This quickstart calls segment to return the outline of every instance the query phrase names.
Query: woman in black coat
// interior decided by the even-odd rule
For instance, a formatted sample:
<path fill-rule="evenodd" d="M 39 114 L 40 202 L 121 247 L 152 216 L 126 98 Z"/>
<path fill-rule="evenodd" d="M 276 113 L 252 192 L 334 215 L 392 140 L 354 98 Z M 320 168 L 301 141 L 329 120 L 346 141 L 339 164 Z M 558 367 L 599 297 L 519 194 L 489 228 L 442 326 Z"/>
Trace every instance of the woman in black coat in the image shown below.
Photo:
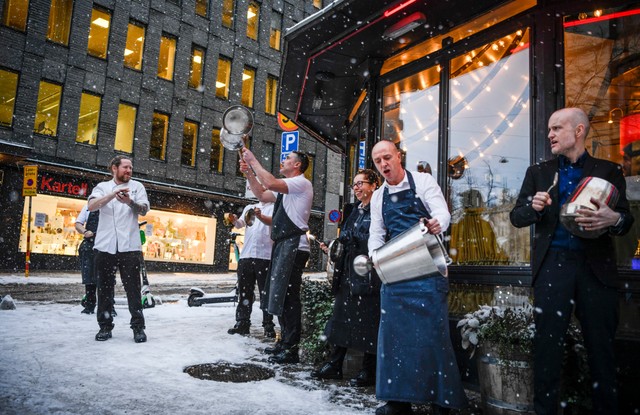
<path fill-rule="evenodd" d="M 380 281 L 374 270 L 368 276 L 359 276 L 353 269 L 353 259 L 360 254 L 368 254 L 367 242 L 369 237 L 370 215 L 369 204 L 372 194 L 379 184 L 378 175 L 372 170 L 366 169 L 358 172 L 354 179 L 353 188 L 356 197 L 360 203 L 356 204 L 341 228 L 341 234 L 333 244 L 342 244 L 342 254 L 335 260 L 332 290 L 335 295 L 333 313 L 325 329 L 327 340 L 332 346 L 332 351 L 328 361 L 318 369 L 311 372 L 311 377 L 322 379 L 342 379 L 342 367 L 348 348 L 364 352 L 362 367 L 358 375 L 349 382 L 353 386 L 369 386 L 375 384 L 377 338 L 380 315 Z M 327 246 L 321 243 L 321 248 L 326 252 Z"/>

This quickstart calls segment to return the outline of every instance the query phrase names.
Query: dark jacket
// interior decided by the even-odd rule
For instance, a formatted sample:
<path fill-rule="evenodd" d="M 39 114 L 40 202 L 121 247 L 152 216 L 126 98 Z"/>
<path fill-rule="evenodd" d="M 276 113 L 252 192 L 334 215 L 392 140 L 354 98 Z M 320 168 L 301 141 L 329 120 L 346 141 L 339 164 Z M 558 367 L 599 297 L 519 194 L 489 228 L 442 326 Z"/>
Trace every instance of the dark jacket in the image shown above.
<path fill-rule="evenodd" d="M 368 253 L 368 243 L 370 220 L 370 211 L 368 206 L 362 209 L 356 207 L 352 209 L 341 230 L 339 241 L 344 245 L 344 252 L 341 258 L 335 265 L 333 284 L 333 291 L 336 296 L 332 316 L 327 324 L 325 332 L 329 342 L 336 345 L 354 349 L 373 354 L 376 353 L 377 338 L 380 315 L 380 290 L 381 282 L 373 270 L 369 276 L 359 276 L 353 269 L 353 259 L 359 255 Z"/>
<path fill-rule="evenodd" d="M 535 211 L 531 206 L 531 200 L 537 191 L 546 191 L 552 183 L 555 174 L 559 168 L 559 162 L 557 158 L 528 168 L 515 206 L 510 213 L 510 219 L 512 224 L 517 227 L 535 225 L 535 230 L 532 249 L 532 270 L 534 282 L 551 244 L 556 226 L 562 226 L 559 222 L 560 205 L 556 202 L 559 200 L 558 186 L 554 187 L 550 194 L 553 204 L 545 208 L 542 214 Z M 614 210 L 622 215 L 622 223 L 596 239 L 582 239 L 588 263 L 596 275 L 606 286 L 617 287 L 618 278 L 614 246 L 611 236 L 622 235 L 628 232 L 634 222 L 634 218 L 630 213 L 629 204 L 626 198 L 626 184 L 619 165 L 609 161 L 595 158 L 587 154 L 583 169 L 583 177 L 591 176 L 601 178 L 613 184 L 619 192 L 619 200 Z"/>

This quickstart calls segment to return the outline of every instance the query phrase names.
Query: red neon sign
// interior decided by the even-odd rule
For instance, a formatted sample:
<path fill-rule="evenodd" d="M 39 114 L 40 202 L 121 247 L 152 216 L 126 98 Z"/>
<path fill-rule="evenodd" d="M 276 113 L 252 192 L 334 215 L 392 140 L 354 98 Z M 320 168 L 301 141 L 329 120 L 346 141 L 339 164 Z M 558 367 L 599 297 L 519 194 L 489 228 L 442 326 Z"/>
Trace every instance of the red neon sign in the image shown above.
<path fill-rule="evenodd" d="M 601 21 L 607 20 L 629 16 L 633 15 L 640 14 L 640 8 L 635 10 L 631 10 L 629 11 L 612 13 L 610 14 L 597 17 L 588 18 L 586 19 L 569 22 L 565 22 L 563 25 L 565 28 L 570 27 L 593 23 Z"/>
<path fill-rule="evenodd" d="M 401 3 L 395 7 L 384 12 L 384 17 L 388 17 L 392 15 L 406 7 L 411 4 L 415 2 L 417 0 L 408 0 Z"/>

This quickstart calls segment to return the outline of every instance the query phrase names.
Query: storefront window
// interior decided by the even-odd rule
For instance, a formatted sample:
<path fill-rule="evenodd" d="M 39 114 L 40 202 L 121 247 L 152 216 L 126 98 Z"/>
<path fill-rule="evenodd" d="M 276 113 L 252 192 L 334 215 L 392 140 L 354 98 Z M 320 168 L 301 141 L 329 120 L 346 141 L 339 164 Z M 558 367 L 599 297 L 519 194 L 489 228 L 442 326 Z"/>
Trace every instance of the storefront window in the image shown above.
<path fill-rule="evenodd" d="M 277 98 L 278 82 L 277 78 L 272 76 L 268 76 L 266 85 L 265 108 L 265 113 L 272 115 L 275 115 L 276 111 L 276 102 Z"/>
<path fill-rule="evenodd" d="M 191 63 L 189 83 L 189 87 L 196 89 L 201 88 L 202 84 L 204 57 L 205 51 L 201 48 L 197 47 L 193 47 L 192 50 Z"/>
<path fill-rule="evenodd" d="M 172 37 L 163 36 L 161 37 L 160 50 L 158 64 L 158 77 L 171 81 L 173 80 L 176 49 L 176 39 Z"/>
<path fill-rule="evenodd" d="M 18 74 L 8 71 L 0 69 L 0 125 L 6 127 L 11 127 L 13 123 L 13 117 L 18 80 Z"/>
<path fill-rule="evenodd" d="M 245 67 L 243 71 L 242 78 L 242 87 L 241 102 L 244 106 L 249 108 L 253 108 L 254 91 L 255 81 L 255 70 L 247 67 Z"/>
<path fill-rule="evenodd" d="M 135 106 L 123 103 L 119 103 L 119 107 L 114 146 L 114 150 L 122 151 L 128 153 L 132 153 L 133 147 L 137 109 Z"/>
<path fill-rule="evenodd" d="M 640 35 L 637 29 L 640 24 L 640 8 L 630 10 L 618 9 L 593 10 L 567 17 L 564 22 L 565 70 L 565 82 L 566 105 L 580 107 L 589 115 L 591 127 L 587 142 L 587 149 L 591 155 L 620 164 L 627 183 L 626 195 L 636 222 L 630 232 L 626 236 L 613 238 L 616 245 L 618 266 L 625 268 L 632 268 L 632 259 L 640 244 L 640 229 L 638 222 L 640 215 L 640 64 L 638 60 L 640 53 Z"/>
<path fill-rule="evenodd" d="M 154 112 L 153 116 L 149 152 L 149 156 L 150 158 L 164 161 L 166 154 L 166 147 L 169 122 L 169 115 Z"/>
<path fill-rule="evenodd" d="M 25 32 L 26 28 L 26 24 L 28 12 L 29 2 L 28 0 L 5 0 L 2 19 L 3 25 Z"/>
<path fill-rule="evenodd" d="M 148 222 L 141 229 L 145 232 L 146 242 L 142 247 L 145 260 L 170 262 L 212 264 L 214 259 L 216 219 L 171 212 L 152 210 L 139 220 Z M 87 200 L 40 194 L 32 200 L 31 235 L 31 253 L 75 256 L 83 236 L 74 230 L 75 221 Z M 19 252 L 26 252 L 26 244 L 28 203 L 24 205 Z"/>
<path fill-rule="evenodd" d="M 254 40 L 258 40 L 259 16 L 259 10 L 260 12 L 259 4 L 251 0 L 248 7 L 247 18 L 247 37 Z"/>
<path fill-rule="evenodd" d="M 87 92 L 83 92 L 81 97 L 76 142 L 85 144 L 96 145 L 99 119 L 101 104 L 101 97 Z"/>
<path fill-rule="evenodd" d="M 229 87 L 231 68 L 231 60 L 227 58 L 220 57 L 218 60 L 218 66 L 216 84 L 215 83 L 216 91 L 216 96 L 224 99 L 228 99 L 229 95 Z"/>
<path fill-rule="evenodd" d="M 88 46 L 88 54 L 104 59 L 107 59 L 107 54 L 110 24 L 111 20 L 111 13 L 94 8 L 92 11 L 91 22 L 89 31 Z"/>
<path fill-rule="evenodd" d="M 270 36 L 270 47 L 276 50 L 280 50 L 281 31 L 282 21 L 282 14 L 274 10 L 271 15 Z"/>
<path fill-rule="evenodd" d="M 62 86 L 41 80 L 40 82 L 34 127 L 34 132 L 39 134 L 51 136 L 56 136 L 60 109 L 60 103 L 62 90 Z"/>
<path fill-rule="evenodd" d="M 210 168 L 212 172 L 222 173 L 223 171 L 224 148 L 220 140 L 220 129 L 214 128 L 212 131 L 211 152 L 210 155 Z"/>
<path fill-rule="evenodd" d="M 133 23 L 129 23 L 128 27 L 125 50 L 124 51 L 124 65 L 127 67 L 138 70 L 142 69 L 143 48 L 145 37 L 145 28 Z"/>
<path fill-rule="evenodd" d="M 235 4 L 235 0 L 223 0 L 222 5 L 222 24 L 224 27 L 231 28 L 233 27 L 234 14 Z"/>
<path fill-rule="evenodd" d="M 416 74 L 386 86 L 383 91 L 383 139 L 390 140 L 398 144 L 405 153 L 406 167 L 410 170 L 416 170 L 419 164 L 427 163 L 433 168 L 432 172 L 435 176 L 437 167 L 438 139 L 439 91 L 440 72 L 438 67 L 431 67 Z"/>
<path fill-rule="evenodd" d="M 183 131 L 183 138 L 181 156 L 181 165 L 194 167 L 195 165 L 196 145 L 197 141 L 198 129 L 198 124 L 194 122 L 185 121 Z"/>
<path fill-rule="evenodd" d="M 68 45 L 73 8 L 73 0 L 52 0 L 49 13 L 47 37 L 50 40 L 64 45 Z"/>
<path fill-rule="evenodd" d="M 195 9 L 195 13 L 200 16 L 205 17 L 207 16 L 208 2 L 208 0 L 196 0 Z"/>
<path fill-rule="evenodd" d="M 526 170 L 530 163 L 529 146 L 530 129 L 529 30 L 525 29 L 491 42 L 454 59 L 450 62 L 449 131 L 448 169 L 447 176 L 448 197 L 452 215 L 450 254 L 455 264 L 472 265 L 524 265 L 529 263 L 529 228 L 514 228 L 509 221 L 509 212 L 513 208 Z"/>

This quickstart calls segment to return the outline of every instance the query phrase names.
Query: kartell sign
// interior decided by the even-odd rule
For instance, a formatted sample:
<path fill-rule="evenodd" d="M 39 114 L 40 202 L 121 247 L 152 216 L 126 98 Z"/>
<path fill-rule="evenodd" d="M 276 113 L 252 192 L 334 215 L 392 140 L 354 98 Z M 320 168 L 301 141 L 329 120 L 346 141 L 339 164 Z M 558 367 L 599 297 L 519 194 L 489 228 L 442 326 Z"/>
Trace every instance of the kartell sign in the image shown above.
<path fill-rule="evenodd" d="M 89 182 L 75 178 L 63 178 L 46 174 L 42 174 L 39 185 L 39 192 L 72 196 L 76 196 L 86 198 L 89 194 Z"/>

